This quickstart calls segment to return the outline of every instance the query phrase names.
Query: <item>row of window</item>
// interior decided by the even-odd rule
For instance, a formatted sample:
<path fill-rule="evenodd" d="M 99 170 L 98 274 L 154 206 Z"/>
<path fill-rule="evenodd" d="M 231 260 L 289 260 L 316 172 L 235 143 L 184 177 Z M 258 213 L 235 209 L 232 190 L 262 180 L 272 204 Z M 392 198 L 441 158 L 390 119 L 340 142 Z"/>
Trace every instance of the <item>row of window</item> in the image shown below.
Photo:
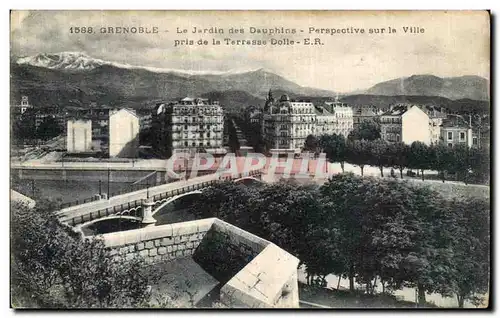
<path fill-rule="evenodd" d="M 465 141 L 466 137 L 466 133 L 464 132 L 459 132 L 459 140 L 461 141 Z M 447 132 L 447 139 L 449 140 L 453 140 L 453 132 Z"/>
<path fill-rule="evenodd" d="M 221 146 L 223 142 L 219 141 L 210 142 L 210 141 L 205 142 L 201 141 L 197 142 L 193 141 L 193 142 L 184 141 L 181 145 L 181 143 L 174 142 L 173 145 L 175 147 L 179 147 L 182 145 L 185 147 L 202 147 Z"/>

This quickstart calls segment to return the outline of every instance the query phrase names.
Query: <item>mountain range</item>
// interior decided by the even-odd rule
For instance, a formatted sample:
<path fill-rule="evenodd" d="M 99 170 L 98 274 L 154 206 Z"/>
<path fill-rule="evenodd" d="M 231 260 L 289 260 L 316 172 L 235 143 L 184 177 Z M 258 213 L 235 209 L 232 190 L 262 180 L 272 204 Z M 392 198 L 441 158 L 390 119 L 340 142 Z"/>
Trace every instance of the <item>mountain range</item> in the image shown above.
<path fill-rule="evenodd" d="M 96 59 L 80 52 L 63 52 L 51 54 L 40 54 L 28 57 L 12 58 L 11 69 L 11 103 L 17 103 L 22 95 L 28 96 L 34 105 L 86 106 L 92 101 L 113 106 L 140 108 L 151 106 L 155 101 L 172 100 L 187 96 L 197 96 L 217 98 L 225 108 L 231 111 L 238 111 L 249 105 L 261 106 L 270 88 L 275 92 L 275 96 L 287 93 L 293 98 L 310 99 L 330 99 L 339 95 L 342 100 L 350 98 L 347 93 L 341 95 L 331 91 L 301 86 L 283 77 L 265 69 L 246 71 L 212 72 L 198 72 L 135 66 Z M 489 100 L 488 80 L 475 76 L 467 76 L 451 78 L 441 78 L 430 75 L 416 75 L 380 83 L 366 90 L 356 92 L 356 96 L 368 96 L 361 99 L 370 104 L 373 99 L 384 100 L 404 95 L 441 97 L 450 101 L 458 99 Z"/>

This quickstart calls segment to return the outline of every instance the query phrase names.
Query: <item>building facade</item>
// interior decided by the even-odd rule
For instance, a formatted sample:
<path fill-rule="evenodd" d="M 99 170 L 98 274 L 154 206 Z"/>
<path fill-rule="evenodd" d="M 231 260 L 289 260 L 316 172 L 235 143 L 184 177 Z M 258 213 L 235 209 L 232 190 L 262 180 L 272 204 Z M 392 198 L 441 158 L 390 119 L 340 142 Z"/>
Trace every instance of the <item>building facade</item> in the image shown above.
<path fill-rule="evenodd" d="M 473 134 L 471 126 L 464 119 L 459 116 L 450 115 L 447 119 L 444 120 L 441 126 L 441 134 L 440 138 L 441 142 L 450 147 L 462 144 L 471 147 L 475 144 L 478 144 L 477 134 Z"/>
<path fill-rule="evenodd" d="M 92 124 L 91 120 L 79 119 L 70 119 L 67 123 L 67 129 L 66 148 L 68 153 L 86 153 L 92 151 Z"/>
<path fill-rule="evenodd" d="M 389 142 L 402 142 L 406 144 L 410 144 L 416 141 L 422 142 L 428 145 L 431 143 L 431 132 L 429 128 L 429 124 L 430 120 L 428 115 L 423 110 L 417 106 L 403 105 L 396 105 L 389 111 L 381 115 L 380 120 L 381 138 Z"/>
<path fill-rule="evenodd" d="M 327 102 L 323 105 L 319 106 L 315 106 L 311 101 L 298 100 L 291 100 L 288 95 L 282 95 L 279 100 L 275 100 L 270 90 L 269 92 L 262 116 L 261 131 L 264 139 L 272 152 L 281 153 L 300 153 L 305 143 L 306 138 L 310 135 L 319 136 L 325 134 L 341 134 L 346 137 L 353 128 L 353 117 L 352 108 L 345 104 L 337 102 Z"/>
<path fill-rule="evenodd" d="M 109 157 L 114 157 L 133 158 L 137 156 L 139 144 L 139 139 L 138 141 L 140 126 L 138 117 L 133 110 L 127 109 L 121 109 L 117 110 L 112 110 L 109 115 Z"/>
<path fill-rule="evenodd" d="M 67 146 L 73 137 L 71 134 L 70 127 L 75 121 L 80 120 L 90 122 L 91 132 L 91 148 L 89 152 L 101 154 L 106 157 L 114 157 L 133 158 L 137 156 L 139 142 L 138 138 L 139 134 L 139 119 L 134 110 L 126 108 L 118 109 L 103 106 L 101 107 L 92 107 L 88 109 L 80 109 L 73 114 L 73 118 L 67 121 Z M 72 150 L 68 147 L 68 153 Z"/>
<path fill-rule="evenodd" d="M 353 109 L 353 128 L 356 129 L 359 127 L 361 123 L 366 122 L 377 122 L 377 120 L 378 116 L 375 108 L 373 107 L 357 107 Z"/>
<path fill-rule="evenodd" d="M 164 147 L 168 148 L 170 153 L 181 152 L 197 152 L 204 151 L 210 153 L 224 153 L 223 142 L 224 114 L 219 102 L 201 98 L 185 98 L 172 103 L 158 103 L 153 114 L 153 121 L 152 126 L 155 134 L 159 134 L 158 139 L 154 143 L 154 147 L 158 149 Z"/>
<path fill-rule="evenodd" d="M 325 102 L 325 104 L 318 107 L 318 109 L 323 109 L 322 114 L 317 116 L 318 122 L 319 127 L 320 117 L 331 117 L 334 119 L 324 119 L 325 124 L 323 128 L 328 134 L 332 134 L 343 135 L 346 139 L 349 134 L 353 129 L 354 125 L 353 109 L 345 103 L 337 102 Z M 317 130 L 315 134 L 320 135 L 324 133 L 321 131 Z"/>
<path fill-rule="evenodd" d="M 308 101 L 296 101 L 292 100 L 286 95 L 282 95 L 279 100 L 275 100 L 270 90 L 262 117 L 262 123 L 261 128 L 264 139 L 270 147 L 270 152 L 293 153 L 300 153 L 303 146 L 308 135 L 315 135 L 316 117 L 316 113 L 314 105 Z"/>
<path fill-rule="evenodd" d="M 260 124 L 261 120 L 262 113 L 260 109 L 254 106 L 250 106 L 245 109 L 245 121 L 251 125 Z"/>

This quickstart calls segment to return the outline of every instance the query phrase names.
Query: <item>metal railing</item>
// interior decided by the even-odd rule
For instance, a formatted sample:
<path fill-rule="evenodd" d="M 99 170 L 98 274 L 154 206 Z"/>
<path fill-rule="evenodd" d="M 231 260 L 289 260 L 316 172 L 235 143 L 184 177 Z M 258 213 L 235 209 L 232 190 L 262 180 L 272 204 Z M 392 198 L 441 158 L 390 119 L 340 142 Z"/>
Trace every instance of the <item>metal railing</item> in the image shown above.
<path fill-rule="evenodd" d="M 140 216 L 141 212 L 140 208 L 144 199 L 140 199 L 124 203 L 103 209 L 91 212 L 87 214 L 72 218 L 70 224 L 75 225 L 84 223 L 95 219 L 129 211 L 128 216 Z M 226 181 L 238 179 L 249 176 L 251 177 L 263 174 L 261 170 L 255 170 L 247 173 L 241 173 L 235 176 L 231 175 L 223 177 L 222 176 L 218 179 L 203 182 L 167 191 L 151 196 L 153 202 L 158 202 L 164 199 L 201 189 Z M 135 208 L 132 215 L 129 212 Z"/>

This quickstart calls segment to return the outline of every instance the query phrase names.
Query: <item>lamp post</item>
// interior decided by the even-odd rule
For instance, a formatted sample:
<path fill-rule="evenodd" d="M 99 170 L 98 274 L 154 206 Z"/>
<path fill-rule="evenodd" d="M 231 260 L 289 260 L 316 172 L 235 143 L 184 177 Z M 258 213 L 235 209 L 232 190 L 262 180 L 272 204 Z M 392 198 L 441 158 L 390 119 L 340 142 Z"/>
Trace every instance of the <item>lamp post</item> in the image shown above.
<path fill-rule="evenodd" d="M 108 172 L 107 176 L 108 180 L 107 185 L 107 194 L 109 199 L 110 195 L 110 170 L 108 167 Z"/>

